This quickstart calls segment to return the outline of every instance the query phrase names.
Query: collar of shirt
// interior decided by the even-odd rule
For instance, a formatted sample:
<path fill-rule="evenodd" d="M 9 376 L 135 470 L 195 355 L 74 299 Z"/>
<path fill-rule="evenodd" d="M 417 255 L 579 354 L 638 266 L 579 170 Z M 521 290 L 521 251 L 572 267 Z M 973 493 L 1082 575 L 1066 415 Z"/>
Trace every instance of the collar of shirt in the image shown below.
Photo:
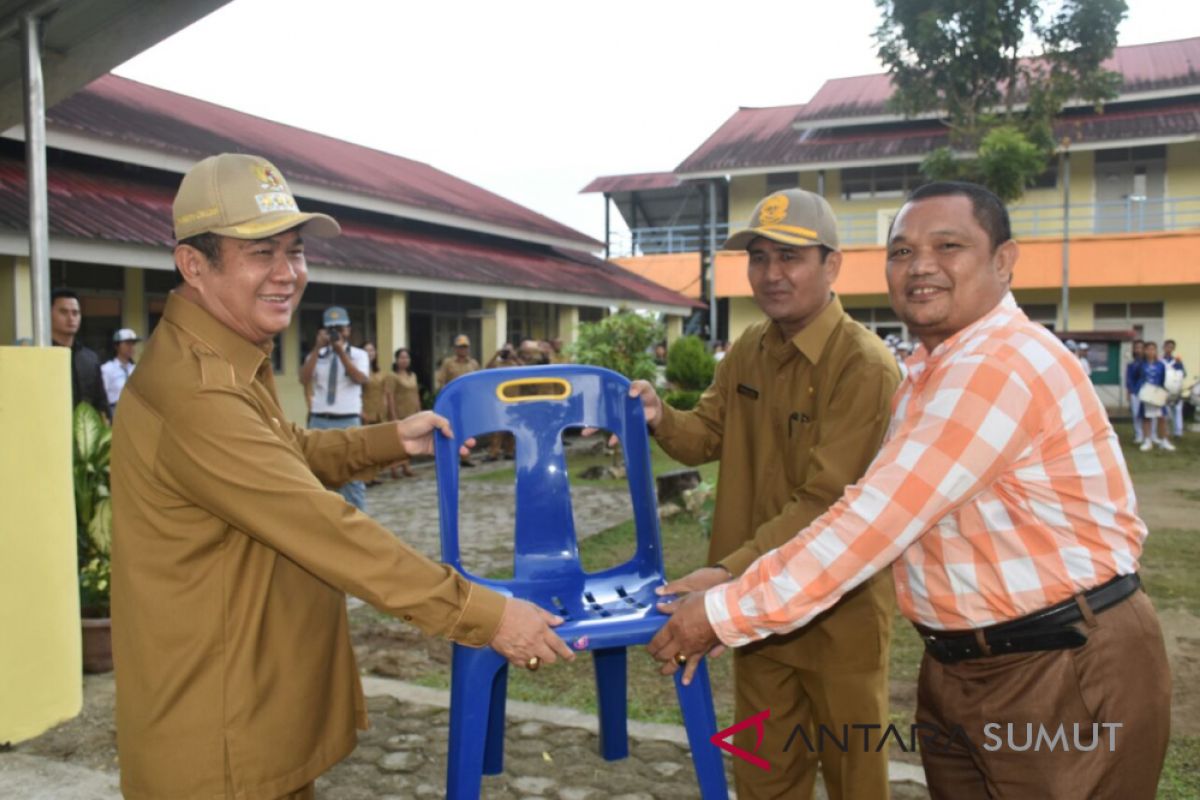
<path fill-rule="evenodd" d="M 778 361 L 782 362 L 787 360 L 797 351 L 806 357 L 811 364 L 817 364 L 828 340 L 845 314 L 837 294 L 832 294 L 830 301 L 814 320 L 789 340 L 785 341 L 777 324 L 768 325 L 760 341 L 760 346 Z"/>
<path fill-rule="evenodd" d="M 919 344 L 910 358 L 905 362 L 909 372 L 909 380 L 915 381 L 929 364 L 938 362 L 948 354 L 958 349 L 960 344 L 970 341 L 978 334 L 990 328 L 1008 323 L 1014 315 L 1020 313 L 1020 308 L 1009 291 L 993 309 L 979 319 L 950 336 L 934 348 L 932 352 L 927 351 L 924 344 Z"/>
<path fill-rule="evenodd" d="M 208 345 L 219 355 L 231 363 L 238 379 L 247 383 L 253 380 L 263 364 L 269 357 L 274 345 L 270 342 L 263 346 L 253 344 L 224 325 L 201 307 L 172 291 L 168 298 L 163 318 L 183 329 Z"/>

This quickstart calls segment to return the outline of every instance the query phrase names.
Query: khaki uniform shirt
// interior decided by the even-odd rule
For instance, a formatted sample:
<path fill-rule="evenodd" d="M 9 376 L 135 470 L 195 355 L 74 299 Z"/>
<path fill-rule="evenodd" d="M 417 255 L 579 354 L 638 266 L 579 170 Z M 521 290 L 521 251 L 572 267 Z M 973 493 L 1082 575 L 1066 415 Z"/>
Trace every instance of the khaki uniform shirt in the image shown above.
<path fill-rule="evenodd" d="M 355 727 L 366 727 L 365 706 L 350 641 L 344 593 L 351 593 L 425 631 L 479 647 L 489 642 L 499 624 L 504 599 L 416 552 L 321 484 L 340 485 L 406 455 L 392 425 L 342 430 L 305 430 L 286 422 L 276 396 L 268 350 L 247 342 L 194 304 L 174 294 L 123 394 L 112 449 L 114 532 L 112 567 L 113 640 L 117 689 L 117 732 L 123 793 L 130 798 L 221 798 L 228 782 L 241 798 L 274 798 L 308 783 L 355 748 Z"/>
<path fill-rule="evenodd" d="M 896 361 L 879 338 L 846 315 L 836 296 L 817 318 L 791 340 L 784 340 L 778 326 L 769 320 L 748 327 L 717 366 L 713 384 L 704 392 L 695 409 L 685 413 L 665 406 L 654 437 L 672 458 L 691 465 L 721 460 L 709 553 L 710 563 L 723 565 L 736 577 L 761 555 L 791 539 L 840 498 L 845 487 L 857 481 L 878 452 L 889 423 L 891 398 L 900 381 Z M 796 648 L 785 660 L 800 667 L 833 662 L 838 656 L 829 646 L 809 647 L 802 652 Z M 878 622 L 876 603 L 863 601 L 863 621 Z M 762 646 L 768 649 L 786 646 L 786 637 L 774 637 Z"/>
<path fill-rule="evenodd" d="M 466 360 L 460 360 L 455 356 L 451 356 L 442 361 L 435 375 L 435 390 L 439 390 L 453 379 L 480 369 L 479 362 L 469 356 Z"/>

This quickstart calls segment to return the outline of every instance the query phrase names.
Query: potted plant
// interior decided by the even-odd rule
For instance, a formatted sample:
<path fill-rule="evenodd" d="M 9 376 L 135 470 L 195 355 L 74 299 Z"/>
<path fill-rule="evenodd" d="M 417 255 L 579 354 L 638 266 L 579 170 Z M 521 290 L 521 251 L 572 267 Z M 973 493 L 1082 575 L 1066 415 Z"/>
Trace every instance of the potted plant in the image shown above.
<path fill-rule="evenodd" d="M 74 464 L 74 492 L 77 517 L 77 541 L 80 596 L 83 636 L 83 663 L 85 672 L 104 672 L 112 669 L 110 603 L 110 552 L 112 533 L 112 516 L 109 466 L 111 439 L 111 429 L 105 420 L 90 404 L 80 403 L 74 410 L 73 418 Z"/>

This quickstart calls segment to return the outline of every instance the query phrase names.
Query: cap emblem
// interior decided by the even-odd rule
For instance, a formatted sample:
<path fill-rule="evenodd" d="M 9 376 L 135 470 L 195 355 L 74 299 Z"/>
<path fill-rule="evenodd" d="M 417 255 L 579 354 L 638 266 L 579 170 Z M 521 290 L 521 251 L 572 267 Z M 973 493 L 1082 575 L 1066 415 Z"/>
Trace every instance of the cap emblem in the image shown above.
<path fill-rule="evenodd" d="M 785 195 L 781 194 L 767 198 L 763 203 L 759 215 L 759 226 L 775 225 L 786 219 L 789 206 L 789 198 Z"/>

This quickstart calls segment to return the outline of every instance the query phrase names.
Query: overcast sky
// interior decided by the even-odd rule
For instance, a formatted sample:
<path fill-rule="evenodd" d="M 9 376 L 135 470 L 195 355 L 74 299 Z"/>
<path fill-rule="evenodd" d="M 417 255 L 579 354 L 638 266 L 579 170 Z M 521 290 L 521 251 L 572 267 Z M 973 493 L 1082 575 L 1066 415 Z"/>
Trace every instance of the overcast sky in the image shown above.
<path fill-rule="evenodd" d="M 461 0 L 451 3 L 379 0 L 236 0 L 115 70 L 122 76 L 428 163 L 500 194 L 598 238 L 603 238 L 603 200 L 577 192 L 596 175 L 671 170 L 739 107 L 805 103 L 826 79 L 881 71 L 870 37 L 879 17 L 873 0 L 795 1 L 760 4 L 703 0 Z M 1130 14 L 1120 32 L 1123 45 L 1200 35 L 1200 16 L 1180 0 L 1129 0 Z"/>

